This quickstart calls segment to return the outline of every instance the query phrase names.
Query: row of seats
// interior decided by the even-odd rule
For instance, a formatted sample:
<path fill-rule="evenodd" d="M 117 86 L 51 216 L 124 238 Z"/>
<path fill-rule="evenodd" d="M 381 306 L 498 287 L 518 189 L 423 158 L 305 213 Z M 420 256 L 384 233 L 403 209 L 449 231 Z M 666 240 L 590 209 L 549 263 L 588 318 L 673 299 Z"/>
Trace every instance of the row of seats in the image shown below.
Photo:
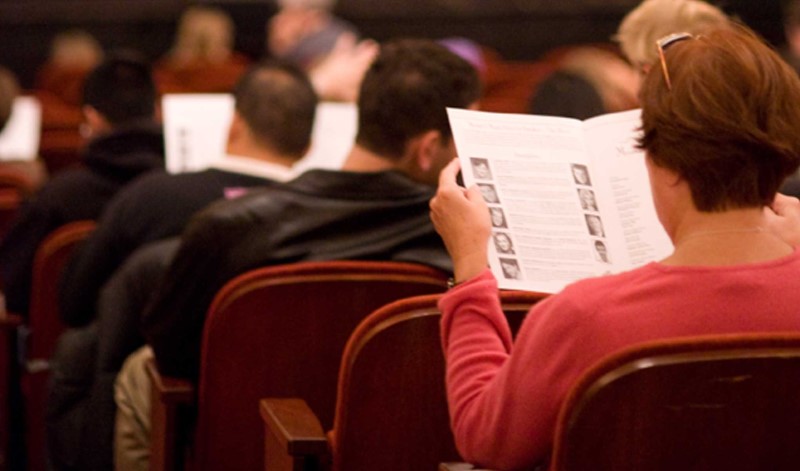
<path fill-rule="evenodd" d="M 303 470 L 434 469 L 441 463 L 459 459 L 449 427 L 437 303 L 440 293 L 403 298 L 341 324 L 334 322 L 359 311 L 352 303 L 335 300 L 361 291 L 377 291 L 363 281 L 331 287 L 324 263 L 264 268 L 235 279 L 218 294 L 205 327 L 201 373 L 196 395 L 159 376 L 154 364 L 149 365 L 154 384 L 167 387 L 154 389 L 154 455 L 163 458 L 153 469 L 230 469 Z M 794 469 L 800 460 L 794 437 L 800 423 L 800 334 L 744 334 L 658 341 L 636 346 L 603 359 L 586 373 L 564 404 L 557 429 L 551 470 L 664 469 Z M 529 292 L 503 291 L 499 297 L 514 334 L 527 313 L 545 295 Z M 196 424 L 191 438 L 177 436 L 182 427 L 163 419 L 180 417 L 178 402 L 196 397 Z M 265 431 L 257 430 L 256 410 L 260 410 Z M 277 307 L 266 307 L 284 297 Z M 185 449 L 174 443 L 191 443 Z"/>
<path fill-rule="evenodd" d="M 423 427 L 449 436 L 443 381 L 443 361 L 438 339 L 438 313 L 434 302 L 446 288 L 448 275 L 433 268 L 408 263 L 364 261 L 332 261 L 303 263 L 257 269 L 233 279 L 217 294 L 206 323 L 200 381 L 196 386 L 183 381 L 159 377 L 155 365 L 150 366 L 154 381 L 153 469 L 174 469 L 190 462 L 198 469 L 250 469 L 262 467 L 264 453 L 258 409 L 260 397 L 301 397 L 327 430 L 333 426 L 340 358 L 345 350 L 365 351 L 359 340 L 347 340 L 352 332 L 383 332 L 387 326 L 412 327 L 398 338 L 394 329 L 386 351 L 397 366 L 373 364 L 382 374 L 368 374 L 373 387 L 395 389 L 391 385 L 416 388 L 416 392 L 402 395 L 411 401 L 397 411 L 400 418 L 428 400 L 413 400 L 414 394 L 427 394 L 436 412 L 421 414 L 435 420 L 436 427 Z M 8 399 L 8 379 L 14 361 L 21 360 L 21 372 L 11 380 L 20 382 L 24 397 L 25 433 L 29 460 L 27 469 L 45 469 L 45 413 L 50 359 L 63 326 L 58 313 L 57 281 L 73 249 L 94 229 L 94 222 L 83 221 L 66 225 L 49 236 L 40 247 L 35 258 L 31 309 L 27 325 L 13 313 L 0 320 L 2 328 L 0 359 L 0 396 Z M 408 318 L 413 323 L 380 320 L 369 314 L 389 302 L 423 295 L 419 313 Z M 178 423 L 180 407 L 198 411 L 194 437 L 182 436 L 190 428 Z M 540 295 L 530 293 L 518 293 L 515 326 Z M 415 377 L 393 378 L 387 373 L 412 365 Z M 1 450 L 8 450 L 8 426 L 0 427 Z M 435 464 L 441 456 L 437 447 L 424 457 Z M 8 424 L 8 401 L 2 401 L 2 424 Z M 24 352 L 16 351 L 15 333 L 21 333 Z M 452 438 L 448 438 L 449 459 L 455 459 Z M 180 443 L 194 443 L 187 454 L 182 453 Z M 367 333 L 369 339 L 383 338 L 375 333 Z M 234 434 L 232 430 L 249 433 Z"/>
<path fill-rule="evenodd" d="M 24 404 L 25 439 L 29 468 L 35 470 L 46 469 L 44 453 L 45 447 L 45 415 L 47 391 L 49 376 L 49 361 L 53 354 L 57 340 L 64 329 L 59 313 L 57 295 L 58 283 L 66 263 L 77 245 L 89 235 L 96 225 L 93 221 L 78 221 L 63 226 L 52 233 L 42 242 L 34 258 L 31 302 L 27 324 L 22 322 L 22 318 L 12 313 L 0 317 L 0 371 L 1 376 L 0 383 L 0 426 L 0 456 L 6 457 L 9 444 L 9 398 L 15 385 L 8 380 L 18 381 Z M 18 373 L 12 374 L 18 366 Z M 4 461 L 0 461 L 2 470 Z"/>
<path fill-rule="evenodd" d="M 205 326 L 200 379 L 197 385 L 159 375 L 156 364 L 147 365 L 153 382 L 153 433 L 151 465 L 155 470 L 188 469 L 436 469 L 439 463 L 459 460 L 449 427 L 444 385 L 444 362 L 440 345 L 438 299 L 446 284 L 446 274 L 427 267 L 393 262 L 338 261 L 304 263 L 256 269 L 232 280 L 216 295 Z M 757 469 L 764 463 L 775 464 L 768 469 L 789 469 L 800 460 L 800 449 L 794 446 L 794 432 L 800 425 L 800 373 L 800 335 L 743 335 L 658 342 L 632 348 L 605 360 L 586 374 L 563 407 L 556 438 L 552 469 L 686 469 L 686 463 L 698 463 L 699 469 Z M 65 226 L 47 238 L 37 254 L 24 366 L 21 377 L 25 395 L 26 429 L 31 469 L 44 469 L 44 414 L 48 361 L 61 328 L 55 301 L 55 282 L 71 250 L 94 228 L 90 221 Z M 545 296 L 537 293 L 502 291 L 501 304 L 515 333 L 529 309 Z M 13 333 L 21 321 L 10 315 L 1 322 L 0 397 L 7 397 Z M 471 469 L 467 464 L 442 464 L 442 470 Z M 0 444 L 8 444 L 8 426 L 0 427 Z M 5 425 L 9 410 L 0 410 Z"/>
<path fill-rule="evenodd" d="M 315 445 L 285 445 L 288 450 L 341 450 L 339 469 L 434 469 L 442 458 L 457 459 L 449 425 L 444 389 L 444 362 L 439 341 L 439 315 L 436 302 L 447 281 L 443 273 L 421 266 L 383 262 L 321 262 L 262 268 L 233 279 L 217 294 L 205 325 L 199 383 L 194 393 L 189 384 L 161 377 L 152 363 L 149 370 L 154 383 L 152 468 L 169 470 L 187 456 L 191 469 L 257 469 L 263 467 L 264 453 L 289 439 L 268 432 L 266 446 L 260 438 L 259 399 L 263 397 L 288 398 L 262 404 L 262 414 L 275 422 L 288 416 L 291 423 L 306 431 L 317 431 Z M 519 325 L 524 314 L 543 296 L 535 293 L 505 293 L 503 299 L 514 325 Z M 196 398 L 196 423 L 191 441 L 177 435 L 186 428 L 175 422 L 181 406 Z M 188 453 L 182 454 L 176 443 L 192 443 Z M 373 419 L 376 428 L 364 430 L 361 425 Z M 327 443 L 323 430 L 335 430 Z M 281 423 L 275 429 L 288 432 L 291 428 Z M 314 418 L 299 417 L 300 410 Z"/>

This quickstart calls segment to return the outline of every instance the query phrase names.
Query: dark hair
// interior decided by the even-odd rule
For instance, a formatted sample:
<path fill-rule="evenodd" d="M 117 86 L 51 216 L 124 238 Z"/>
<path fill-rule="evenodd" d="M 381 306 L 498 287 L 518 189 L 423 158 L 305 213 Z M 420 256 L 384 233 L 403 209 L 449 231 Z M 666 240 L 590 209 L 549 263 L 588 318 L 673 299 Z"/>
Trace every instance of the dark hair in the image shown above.
<path fill-rule="evenodd" d="M 606 111 L 600 94 L 588 80 L 576 74 L 565 71 L 557 71 L 552 74 L 538 86 L 529 103 L 528 110 L 531 114 L 542 115 L 570 117 L 583 120 L 602 114 Z"/>
<path fill-rule="evenodd" d="M 408 140 L 426 131 L 438 130 L 446 140 L 452 136 L 445 107 L 464 108 L 477 101 L 480 94 L 479 78 L 473 66 L 444 47 L 431 41 L 406 39 L 390 42 L 383 46 L 378 56 L 366 73 L 362 82 L 358 102 L 359 117 L 356 143 L 371 151 L 390 158 L 399 158 L 403 153 Z"/>
<path fill-rule="evenodd" d="M 689 183 L 695 208 L 708 212 L 765 205 L 770 203 L 783 180 L 798 168 L 800 161 L 800 133 L 796 130 L 800 119 L 800 80 L 795 72 L 756 35 L 741 25 L 732 29 L 721 29 L 670 45 L 664 53 L 672 87 L 668 90 L 660 64 L 655 64 L 647 75 L 640 93 L 642 108 L 642 135 L 639 140 L 639 147 L 645 150 L 653 163 L 676 172 Z"/>
<path fill-rule="evenodd" d="M 256 137 L 264 144 L 283 154 L 300 158 L 304 155 L 310 143 L 317 103 L 317 96 L 305 72 L 289 62 L 277 60 L 269 60 L 254 66 L 245 73 L 236 85 L 234 92 L 236 110 Z"/>
<path fill-rule="evenodd" d="M 782 14 L 783 20 L 785 26 L 796 26 L 800 25 L 800 1 L 796 0 L 788 0 L 784 2 Z"/>
<path fill-rule="evenodd" d="M 145 119 L 150 119 L 154 117 L 157 94 L 149 64 L 135 53 L 126 52 L 112 54 L 89 74 L 84 82 L 83 93 L 83 104 L 93 107 L 100 113 L 113 125 L 117 125 L 136 120 Z"/>

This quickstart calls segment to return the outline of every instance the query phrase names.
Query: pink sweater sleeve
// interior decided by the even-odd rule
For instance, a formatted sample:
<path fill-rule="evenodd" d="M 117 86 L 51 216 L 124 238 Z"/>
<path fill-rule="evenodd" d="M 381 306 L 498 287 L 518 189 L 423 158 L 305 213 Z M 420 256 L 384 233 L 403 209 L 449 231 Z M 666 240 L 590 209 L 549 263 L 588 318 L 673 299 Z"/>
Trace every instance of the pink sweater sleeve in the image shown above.
<path fill-rule="evenodd" d="M 442 339 L 447 365 L 447 393 L 452 427 L 457 446 L 463 458 L 475 464 L 501 469 L 528 468 L 546 458 L 551 447 L 558 409 L 576 373 L 564 372 L 563 363 L 569 363 L 575 347 L 567 338 L 574 327 L 552 315 L 550 311 L 564 309 L 549 301 L 552 297 L 538 304 L 525 319 L 512 353 L 512 336 L 498 299 L 496 281 L 489 270 L 449 291 L 439 302 L 442 313 Z"/>

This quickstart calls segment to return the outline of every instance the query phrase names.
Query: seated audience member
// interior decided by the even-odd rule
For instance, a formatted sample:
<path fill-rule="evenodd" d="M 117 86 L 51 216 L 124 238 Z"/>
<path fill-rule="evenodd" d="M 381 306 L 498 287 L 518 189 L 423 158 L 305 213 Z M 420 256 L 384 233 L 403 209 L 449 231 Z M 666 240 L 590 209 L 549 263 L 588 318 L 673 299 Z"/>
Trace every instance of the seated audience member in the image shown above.
<path fill-rule="evenodd" d="M 784 30 L 786 45 L 781 50 L 781 55 L 796 71 L 800 73 L 800 0 L 791 0 L 784 2 L 783 15 Z"/>
<path fill-rule="evenodd" d="M 3 130 L 11 115 L 15 98 L 16 98 L 19 93 L 19 85 L 14 74 L 4 67 L 0 67 L 0 132 Z"/>
<path fill-rule="evenodd" d="M 54 359 L 54 382 L 49 399 L 51 413 L 48 417 L 52 459 L 56 461 L 79 462 L 81 469 L 104 469 L 111 461 L 111 442 L 114 414 L 112 381 L 127 354 L 144 343 L 138 328 L 141 310 L 146 300 L 143 294 L 155 290 L 158 276 L 145 275 L 139 279 L 126 275 L 129 270 L 120 267 L 138 247 L 162 238 L 179 235 L 192 214 L 216 200 L 252 187 L 267 188 L 295 176 L 291 168 L 308 150 L 317 101 L 315 93 L 306 75 L 296 67 L 285 62 L 271 61 L 254 66 L 241 79 L 234 92 L 235 110 L 228 134 L 227 155 L 206 171 L 172 175 L 162 173 L 143 177 L 118 194 L 99 220 L 97 228 L 68 267 L 62 286 L 62 314 L 68 325 L 81 326 L 98 319 L 87 327 L 69 330 L 63 335 Z M 80 447 L 71 446 L 75 434 L 76 414 L 81 414 L 80 424 L 84 431 Z M 74 384 L 87 384 L 86 388 L 75 388 Z"/>
<path fill-rule="evenodd" d="M 783 16 L 786 45 L 780 51 L 783 58 L 800 74 L 800 0 L 790 0 L 784 4 Z M 800 175 L 796 172 L 790 176 L 781 188 L 781 192 L 795 197 L 800 196 Z"/>
<path fill-rule="evenodd" d="M 357 31 L 354 26 L 338 18 L 331 13 L 336 0 L 278 0 L 280 9 L 270 20 L 267 25 L 267 47 L 270 55 L 289 60 L 303 67 L 310 75 L 316 89 L 322 100 L 335 101 L 355 102 L 360 84 L 364 74 L 377 53 L 378 47 L 375 42 L 368 40 L 359 40 Z"/>
<path fill-rule="evenodd" d="M 76 113 L 80 111 L 83 89 L 83 85 L 87 75 L 103 60 L 104 53 L 102 48 L 95 38 L 86 31 L 78 29 L 72 29 L 58 33 L 52 40 L 47 62 L 42 65 L 37 72 L 35 80 L 35 88 L 41 92 L 51 94 L 52 98 L 60 101 L 63 106 L 75 107 Z M 45 100 L 46 105 L 50 100 Z"/>
<path fill-rule="evenodd" d="M 731 24 L 729 18 L 718 8 L 702 0 L 645 0 L 626 15 L 621 22 L 615 37 L 619 43 L 623 53 L 634 67 L 645 73 L 658 58 L 658 54 L 653 45 L 659 39 L 673 33 L 687 32 L 697 34 L 709 29 L 728 26 Z"/>
<path fill-rule="evenodd" d="M 585 119 L 606 113 L 629 110 L 638 107 L 637 93 L 639 86 L 639 73 L 616 54 L 598 47 L 585 46 L 570 50 L 559 62 L 559 69 L 538 85 L 531 99 L 529 111 L 533 114 L 571 117 L 579 119 Z"/>
<path fill-rule="evenodd" d="M 156 63 L 154 73 L 155 78 L 161 93 L 219 93 L 231 91 L 239 78 L 245 71 L 250 60 L 233 50 L 235 29 L 233 21 L 223 9 L 205 6 L 192 6 L 183 13 L 179 22 L 173 46 L 166 56 Z"/>
<path fill-rule="evenodd" d="M 104 52 L 97 40 L 87 31 L 78 29 L 71 29 L 59 33 L 52 39 L 48 60 L 37 71 L 34 84 L 34 93 L 40 102 L 42 111 L 42 130 L 40 146 L 40 153 L 49 173 L 54 174 L 80 164 L 79 151 L 86 143 L 80 132 L 80 127 L 83 121 L 82 104 L 82 90 L 87 75 L 103 60 Z"/>
<path fill-rule="evenodd" d="M 10 155 L 0 154 L 0 173 L 2 177 L 2 191 L 9 195 L 17 194 L 20 199 L 28 196 L 40 187 L 47 178 L 47 172 L 39 159 L 28 160 L 20 155 Z M 10 70 L 0 65 L 0 134 L 5 129 L 13 114 L 15 102 L 19 95 L 20 89 L 16 75 Z M 17 207 L 7 203 L 0 213 L 0 241 L 12 223 Z"/>
<path fill-rule="evenodd" d="M 800 80 L 775 52 L 744 28 L 728 28 L 685 37 L 663 46 L 664 68 L 656 63 L 645 77 L 641 91 L 642 131 L 638 145 L 643 149 L 657 215 L 674 245 L 674 252 L 664 259 L 627 272 L 579 281 L 533 307 L 514 342 L 497 300 L 497 284 L 487 265 L 486 247 L 491 228 L 487 209 L 477 188 L 464 189 L 456 185 L 457 161 L 443 171 L 437 195 L 431 202 L 432 218 L 453 259 L 457 286 L 441 298 L 443 347 L 446 353 L 448 398 L 455 441 L 464 459 L 483 466 L 502 469 L 526 469 L 546 460 L 552 444 L 558 411 L 575 381 L 598 360 L 638 342 L 710 334 L 800 330 L 800 280 L 800 254 L 776 232 L 776 213 L 792 213 L 792 201 L 773 200 L 782 179 L 800 165 L 800 137 L 795 128 L 800 116 Z"/>
<path fill-rule="evenodd" d="M 270 186 L 294 177 L 291 167 L 304 156 L 309 147 L 317 101 L 315 93 L 306 75 L 296 67 L 285 62 L 271 61 L 255 66 L 240 80 L 234 92 L 235 108 L 227 139 L 226 156 L 216 161 L 210 170 L 175 175 L 161 174 L 144 177 L 119 194 L 109 205 L 97 227 L 82 249 L 69 263 L 61 288 L 60 308 L 64 322 L 71 326 L 82 326 L 94 320 L 94 308 L 99 290 L 117 267 L 138 247 L 148 242 L 178 235 L 192 215 L 216 199 L 236 195 L 246 188 Z"/>
<path fill-rule="evenodd" d="M 311 170 L 283 186 L 246 194 L 238 199 L 215 204 L 193 218 L 182 237 L 180 247 L 144 317 L 144 333 L 155 354 L 161 373 L 196 380 L 200 361 L 200 343 L 206 312 L 216 292 L 230 279 L 250 269 L 263 266 L 314 260 L 366 259 L 419 262 L 450 271 L 451 262 L 428 217 L 428 205 L 441 168 L 456 155 L 445 107 L 472 107 L 480 95 L 478 76 L 470 64 L 433 42 L 421 40 L 402 40 L 385 45 L 365 76 L 359 96 L 358 133 L 341 171 Z M 146 410 L 136 406 L 147 398 L 147 379 L 139 377 L 144 354 L 134 354 L 118 376 L 116 396 L 118 408 L 117 447 L 133 437 L 147 437 L 139 424 L 147 423 Z M 174 253 L 176 247 L 154 257 L 162 258 Z"/>
<path fill-rule="evenodd" d="M 65 171 L 49 180 L 23 207 L 13 226 L 0 245 L 0 270 L 9 311 L 27 314 L 33 259 L 37 247 L 50 232 L 66 223 L 79 220 L 96 219 L 107 202 L 126 184 L 138 176 L 155 169 L 163 168 L 163 136 L 160 126 L 155 120 L 155 106 L 156 94 L 149 67 L 146 63 L 129 56 L 120 55 L 110 58 L 89 74 L 84 87 L 83 100 L 84 125 L 91 140 L 82 155 L 84 167 Z"/>

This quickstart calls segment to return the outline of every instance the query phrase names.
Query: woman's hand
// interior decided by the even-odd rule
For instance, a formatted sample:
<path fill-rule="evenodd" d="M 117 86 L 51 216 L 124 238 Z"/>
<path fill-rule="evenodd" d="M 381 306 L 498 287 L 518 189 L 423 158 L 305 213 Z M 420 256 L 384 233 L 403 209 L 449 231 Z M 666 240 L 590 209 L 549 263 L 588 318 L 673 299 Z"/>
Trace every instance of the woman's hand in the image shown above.
<path fill-rule="evenodd" d="M 455 180 L 460 168 L 458 159 L 454 159 L 441 171 L 437 193 L 430 203 L 430 215 L 436 229 L 442 238 L 454 264 L 455 282 L 462 282 L 477 275 L 485 269 L 488 263 L 487 247 L 491 231 L 491 224 L 488 208 L 478 188 L 474 185 L 468 189 L 459 186 Z"/>
<path fill-rule="evenodd" d="M 770 230 L 786 242 L 794 247 L 800 246 L 800 199 L 788 196 L 778 193 L 770 207 L 766 208 L 764 212 L 767 221 L 767 225 Z"/>

